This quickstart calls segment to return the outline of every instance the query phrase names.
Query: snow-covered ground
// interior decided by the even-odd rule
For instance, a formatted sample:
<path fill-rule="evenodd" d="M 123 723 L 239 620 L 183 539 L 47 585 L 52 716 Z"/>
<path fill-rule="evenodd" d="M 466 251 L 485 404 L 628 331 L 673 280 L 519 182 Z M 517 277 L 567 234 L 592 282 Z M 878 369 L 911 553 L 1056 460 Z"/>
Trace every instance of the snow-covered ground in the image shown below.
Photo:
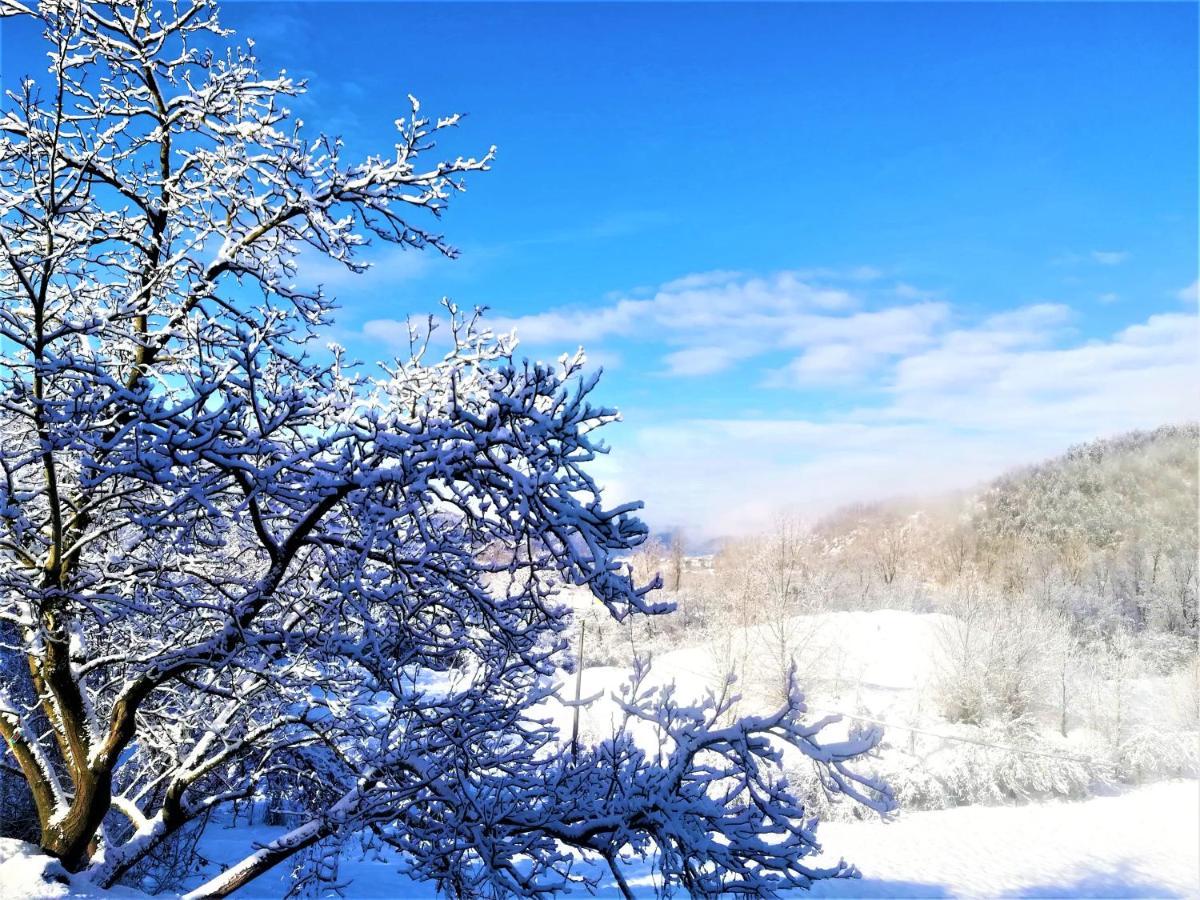
<path fill-rule="evenodd" d="M 820 838 L 829 855 L 853 861 L 864 874 L 860 880 L 818 883 L 811 896 L 848 897 L 1200 897 L 1200 781 L 1175 780 L 1081 801 L 1056 801 L 1015 805 L 979 805 L 927 811 L 902 810 L 896 821 L 830 821 L 820 827 Z M 928 689 L 936 674 L 941 616 L 892 611 L 828 613 L 795 619 L 787 634 L 796 644 L 813 711 L 840 710 L 939 732 L 949 730 L 928 700 Z M 778 636 L 762 626 L 747 630 L 729 629 L 722 644 L 679 648 L 656 658 L 648 682 L 661 686 L 672 683 L 690 700 L 719 685 L 723 664 L 741 659 L 746 713 L 774 707 L 771 646 Z M 90 895 L 47 859 L 31 856 L 28 846 L 0 840 L 0 900 Z M 433 889 L 397 876 L 395 861 L 385 858 L 343 860 L 336 875 L 349 884 L 344 896 L 375 900 L 433 897 Z M 626 669 L 594 667 L 584 670 L 582 696 L 597 698 L 580 713 L 583 734 L 595 738 L 609 734 L 620 716 L 610 696 L 629 678 Z M 214 826 L 204 836 L 200 850 L 216 867 L 240 860 L 251 842 L 268 840 L 281 829 Z M 252 884 L 238 896 L 278 899 L 288 890 L 288 872 L 283 866 Z M 907 733 L 888 734 L 894 773 L 918 758 L 906 754 Z M 934 742 L 932 751 L 920 753 L 920 764 L 928 771 L 946 763 L 938 757 L 955 744 Z M 569 734 L 573 709 L 550 702 L 545 710 Z M 631 863 L 627 875 L 650 895 L 649 866 Z M 574 694 L 574 678 L 563 673 L 563 694 Z M 618 896 L 610 881 L 604 881 L 599 896 Z M 46 873 L 63 878 L 63 882 L 43 880 Z"/>
<path fill-rule="evenodd" d="M 743 712 L 765 712 L 778 707 L 783 664 L 778 662 L 781 633 L 798 661 L 798 675 L 815 713 L 834 712 L 884 713 L 906 723 L 920 706 L 920 697 L 936 676 L 940 651 L 938 630 L 947 619 L 942 615 L 883 610 L 870 612 L 834 612 L 797 616 L 778 627 L 729 628 L 716 640 L 654 656 L 647 682 L 654 685 L 674 684 L 680 696 L 691 701 L 720 688 L 724 674 L 734 669 L 740 677 L 735 690 L 744 697 Z M 601 737 L 609 734 L 618 711 L 608 698 L 629 679 L 626 668 L 586 667 L 582 681 L 581 698 L 597 697 L 581 714 L 581 732 Z M 572 709 L 560 707 L 549 710 L 562 729 L 569 731 Z M 563 674 L 564 694 L 573 696 L 574 678 Z"/>
<path fill-rule="evenodd" d="M 1200 740 L 1194 724 L 1181 726 L 1176 719 L 1188 703 L 1179 699 L 1178 677 L 1163 675 L 1128 680 L 1122 687 L 1125 740 L 1120 752 L 1136 751 L 1146 757 L 1119 775 L 1112 735 L 1095 730 L 1112 709 L 1115 685 L 1099 680 L 1071 687 L 1069 733 L 1061 736 L 1058 685 L 1049 677 L 1021 729 L 1006 730 L 999 722 L 977 727 L 944 719 L 940 701 L 945 670 L 945 637 L 951 620 L 947 615 L 894 610 L 803 614 L 773 625 L 718 629 L 707 641 L 655 654 L 645 686 L 673 686 L 682 701 L 693 702 L 721 688 L 724 674 L 733 670 L 739 678 L 732 690 L 743 698 L 735 711 L 741 714 L 769 714 L 781 705 L 787 654 L 793 656 L 811 717 L 842 714 L 847 719 L 822 733 L 825 740 L 840 740 L 853 720 L 883 725 L 885 735 L 877 770 L 895 785 L 901 800 L 924 810 L 971 803 L 995 804 L 1014 798 L 1079 797 L 1117 781 L 1194 776 L 1200 768 Z M 581 733 L 586 740 L 607 738 L 622 721 L 620 709 L 611 699 L 630 677 L 626 668 L 602 665 L 584 670 L 580 695 L 587 703 L 579 713 Z M 544 712 L 569 734 L 575 713 L 572 707 L 549 702 Z M 645 725 L 632 726 L 639 739 L 652 747 L 658 737 Z M 574 697 L 575 677 L 562 673 L 562 697 Z"/>
<path fill-rule="evenodd" d="M 861 879 L 817 884 L 810 893 L 815 897 L 1200 897 L 1200 781 L 1174 781 L 1145 786 L 1116 796 L 1009 807 L 974 807 L 905 814 L 893 822 L 828 823 L 820 827 L 822 840 L 829 854 L 853 860 L 864 873 Z M 28 846 L 0 840 L 0 900 L 86 896 L 66 884 L 46 883 L 39 878 L 46 861 L 28 856 Z M 338 874 L 352 880 L 345 890 L 346 897 L 399 900 L 432 896 L 431 888 L 401 879 L 386 861 L 346 861 Z M 218 858 L 246 840 L 244 829 L 227 830 L 215 827 L 204 849 Z M 285 874 L 269 874 L 237 896 L 278 899 L 286 889 Z M 649 893 L 646 874 L 631 880 Z M 598 893 L 603 898 L 617 895 L 610 883 Z"/>
<path fill-rule="evenodd" d="M 1116 796 L 1008 807 L 972 807 L 907 814 L 892 822 L 825 823 L 819 830 L 829 863 L 840 856 L 855 862 L 863 874 L 860 879 L 817 882 L 810 892 L 811 897 L 874 898 L 1020 897 L 1025 898 L 1200 898 L 1200 781 L 1174 781 L 1142 787 Z"/>
<path fill-rule="evenodd" d="M 812 890 L 816 897 L 1200 897 L 1200 781 L 1173 781 L 1146 786 L 1115 796 L 1008 807 L 970 807 L 909 814 L 894 822 L 826 823 L 820 831 L 825 848 L 858 864 L 864 878 L 853 882 L 821 883 Z"/>

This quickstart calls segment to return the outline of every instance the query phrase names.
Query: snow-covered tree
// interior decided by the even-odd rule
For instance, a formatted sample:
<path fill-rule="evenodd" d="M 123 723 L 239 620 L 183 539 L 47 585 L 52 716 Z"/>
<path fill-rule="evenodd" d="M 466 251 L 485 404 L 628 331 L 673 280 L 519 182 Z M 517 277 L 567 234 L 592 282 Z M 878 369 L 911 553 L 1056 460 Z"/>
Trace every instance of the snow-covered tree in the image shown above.
<path fill-rule="evenodd" d="M 368 239 L 454 254 L 430 223 L 493 155 L 427 163 L 435 139 L 459 119 L 425 117 L 414 99 L 390 154 L 350 163 L 337 140 L 310 133 L 285 106 L 304 85 L 259 72 L 251 44 L 234 45 L 209 0 L 93 2 L 45 0 L 34 10 L 4 6 L 41 22 L 50 67 L 7 94 L 0 128 L 0 735 L 35 804 L 41 846 L 69 868 L 110 886 L 164 842 L 271 783 L 288 785 L 308 818 L 190 895 L 221 897 L 302 850 L 366 833 L 395 847 L 411 873 L 461 895 L 540 895 L 588 877 L 579 854 L 619 869 L 622 854 L 654 852 L 664 881 L 698 893 L 761 892 L 847 871 L 806 868 L 814 835 L 774 765 L 783 751 L 812 756 L 832 787 L 886 810 L 889 794 L 845 765 L 875 745 L 877 734 L 822 747 L 795 691 L 778 714 L 718 728 L 719 706 L 687 708 L 643 690 L 623 699 L 629 718 L 656 721 L 664 747 L 648 754 L 626 734 L 568 755 L 540 710 L 566 660 L 566 609 L 554 596 L 559 584 L 584 585 L 615 618 L 661 611 L 615 560 L 646 537 L 634 503 L 607 509 L 585 468 L 600 449 L 592 433 L 616 415 L 588 401 L 596 379 L 581 376 L 581 357 L 546 365 L 515 360 L 513 343 L 450 306 L 443 344 L 414 328 L 411 355 L 374 371 L 357 368 L 339 348 L 317 353 L 311 341 L 330 322 L 331 300 L 304 280 L 303 258 L 324 257 L 361 271 Z"/>
<path fill-rule="evenodd" d="M 671 579 L 671 590 L 677 594 L 680 590 L 685 562 L 685 548 L 682 530 L 676 529 L 671 536 L 669 552 L 669 559 Z"/>

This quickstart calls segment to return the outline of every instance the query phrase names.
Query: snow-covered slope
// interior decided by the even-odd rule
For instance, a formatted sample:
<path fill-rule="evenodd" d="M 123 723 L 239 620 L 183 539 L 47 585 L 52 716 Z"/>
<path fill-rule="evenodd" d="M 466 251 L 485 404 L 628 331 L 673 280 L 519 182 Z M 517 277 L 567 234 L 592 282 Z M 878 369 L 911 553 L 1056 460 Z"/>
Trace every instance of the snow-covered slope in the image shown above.
<path fill-rule="evenodd" d="M 778 707 L 783 665 L 779 660 L 780 632 L 797 659 L 798 676 L 814 712 L 901 712 L 906 722 L 911 708 L 919 706 L 919 695 L 935 676 L 939 650 L 938 631 L 946 616 L 883 610 L 870 612 L 833 612 L 795 617 L 778 626 L 731 627 L 707 643 L 681 648 L 653 657 L 647 684 L 662 686 L 673 684 L 682 700 L 698 700 L 708 691 L 719 691 L 724 675 L 732 669 L 740 678 L 733 689 L 744 697 L 742 712 L 766 712 Z M 608 735 L 620 714 L 609 698 L 628 681 L 628 670 L 618 667 L 587 667 L 583 673 L 581 698 L 596 698 L 580 712 L 581 732 L 594 738 Z M 573 710 L 555 706 L 546 710 L 568 734 Z M 563 696 L 574 697 L 574 677 L 563 674 Z"/>
<path fill-rule="evenodd" d="M 980 724 L 951 721 L 943 717 L 944 651 L 952 620 L 945 615 L 881 610 L 801 615 L 773 625 L 711 628 L 706 641 L 655 655 L 646 686 L 673 686 L 680 701 L 691 702 L 721 688 L 724 674 L 733 670 L 739 678 L 731 690 L 742 696 L 737 714 L 768 714 L 781 704 L 786 653 L 795 656 L 799 681 L 813 719 L 841 713 L 847 718 L 821 732 L 824 740 L 840 740 L 854 721 L 885 727 L 880 757 L 867 765 L 893 786 L 902 805 L 910 811 L 978 804 L 993 805 L 1058 797 L 1078 799 L 1122 783 L 1195 776 L 1200 770 L 1200 739 L 1196 729 L 1173 725 L 1173 675 L 1131 680 L 1123 686 L 1125 740 L 1117 746 L 1110 735 L 1088 728 L 1088 717 L 1112 702 L 1113 685 L 1094 680 L 1087 694 L 1072 688 L 1073 722 L 1068 735 L 1060 735 L 1057 684 L 1049 678 L 1040 702 L 1018 726 L 990 721 Z M 623 721 L 613 697 L 630 677 L 623 667 L 588 667 L 582 677 L 580 731 L 585 741 L 607 738 Z M 809 800 L 822 820 L 855 817 L 849 803 L 828 804 L 814 780 Z M 569 706 L 549 702 L 543 710 L 569 735 L 575 711 Z M 649 750 L 661 739 L 649 726 L 635 722 L 631 730 Z M 802 761 L 784 754 L 790 776 L 802 783 L 812 780 Z M 575 678 L 562 672 L 562 697 L 574 697 Z"/>
<path fill-rule="evenodd" d="M 896 822 L 827 823 L 820 828 L 824 847 L 858 864 L 864 878 L 853 882 L 821 883 L 812 890 L 815 897 L 1200 897 L 1200 781 L 1174 781 L 1142 787 L 1120 795 L 1077 802 L 1059 801 L 1017 807 L 968 807 L 904 815 Z"/>
<path fill-rule="evenodd" d="M 922 812 L 903 809 L 897 821 L 825 822 L 819 834 L 829 854 L 854 862 L 864 874 L 862 880 L 819 884 L 812 895 L 838 897 L 947 897 L 951 896 L 1200 897 L 1200 781 L 1170 781 L 1084 801 L 977 806 Z M 936 673 L 940 616 L 891 611 L 820 614 L 792 621 L 792 635 L 802 642 L 801 661 L 814 711 L 829 708 L 876 716 L 886 721 L 948 731 L 925 696 Z M 720 684 L 720 670 L 732 647 L 744 665 L 745 713 L 771 706 L 771 632 L 762 627 L 726 631 L 725 646 L 682 647 L 656 657 L 648 681 L 659 686 L 674 683 L 681 697 L 692 700 Z M 32 855 L 29 845 L 0 841 L 0 900 L 80 896 L 84 886 L 62 882 L 66 874 L 52 861 Z M 396 875 L 393 859 L 347 859 L 339 867 L 338 878 L 351 880 L 346 897 L 379 900 L 433 897 L 431 885 L 416 885 Z M 626 669 L 592 666 L 584 671 L 582 696 L 598 697 L 581 711 L 581 730 L 592 739 L 610 733 L 620 715 L 610 696 L 629 678 Z M 214 823 L 202 842 L 201 852 L 216 863 L 233 863 L 244 851 L 247 840 L 269 840 L 278 829 L 229 829 Z M 287 892 L 288 872 L 281 866 L 238 896 L 275 899 Z M 956 744 L 932 742 L 917 743 L 920 765 L 927 772 L 942 766 Z M 918 759 L 909 753 L 908 735 L 897 730 L 884 754 L 896 773 Z M 544 709 L 569 734 L 573 709 L 551 702 Z M 631 864 L 629 874 L 648 888 L 649 867 Z M 574 678 L 563 673 L 563 694 L 573 695 Z M 617 897 L 610 883 L 599 895 Z"/>
<path fill-rule="evenodd" d="M 893 822 L 828 823 L 820 827 L 822 841 L 830 855 L 853 860 L 864 874 L 859 880 L 820 883 L 812 889 L 812 897 L 1200 897 L 1200 781 L 1175 781 L 1146 786 L 1116 796 L 1009 807 L 974 807 L 906 814 Z M 0 840 L 0 899 L 7 900 L 105 895 L 76 893 L 80 886 L 44 882 L 41 876 L 49 861 L 31 855 L 29 845 Z M 345 897 L 397 900 L 432 897 L 429 885 L 414 885 L 396 875 L 393 866 L 381 861 L 346 861 L 338 873 L 350 882 Z M 286 873 L 282 871 L 264 877 L 236 896 L 278 899 L 286 890 Z M 650 877 L 644 866 L 631 880 L 648 893 Z M 222 829 L 215 827 L 205 849 L 219 853 Z M 606 899 L 618 896 L 610 882 L 598 894 Z"/>

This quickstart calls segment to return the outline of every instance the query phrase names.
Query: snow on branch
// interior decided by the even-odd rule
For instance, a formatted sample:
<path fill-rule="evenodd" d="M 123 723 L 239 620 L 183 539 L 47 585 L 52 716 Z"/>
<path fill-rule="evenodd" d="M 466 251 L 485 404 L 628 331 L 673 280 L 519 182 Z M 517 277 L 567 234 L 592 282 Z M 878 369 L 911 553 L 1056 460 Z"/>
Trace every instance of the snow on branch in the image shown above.
<path fill-rule="evenodd" d="M 317 330 L 332 320 L 332 300 L 305 280 L 301 259 L 315 253 L 361 271 L 370 240 L 454 254 L 434 225 L 468 178 L 489 168 L 493 152 L 439 160 L 431 154 L 460 118 L 428 117 L 412 99 L 389 154 L 348 161 L 338 140 L 309 131 L 286 107 L 305 87 L 285 74 L 261 74 L 250 42 L 235 44 L 209 0 L 102 2 L 44 0 L 34 9 L 2 8 L 41 21 L 50 67 L 7 93 L 0 119 L 0 736 L 35 799 L 43 850 L 107 887 L 161 847 L 230 804 L 270 792 L 286 796 L 309 817 L 296 833 L 257 851 L 197 895 L 221 896 L 305 848 L 368 833 L 397 847 L 414 873 L 451 889 L 537 894 L 577 881 L 578 853 L 603 858 L 618 874 L 622 854 L 656 848 L 666 878 L 694 891 L 766 889 L 822 876 L 800 862 L 815 844 L 801 804 L 773 774 L 780 746 L 812 756 L 831 788 L 884 810 L 887 792 L 847 767 L 875 738 L 824 746 L 801 721 L 798 698 L 777 716 L 717 728 L 721 705 L 692 709 L 630 695 L 623 708 L 667 734 L 660 759 L 622 737 L 563 760 L 555 731 L 535 715 L 566 655 L 564 585 L 585 589 L 616 619 L 669 610 L 619 560 L 647 538 L 634 502 L 608 507 L 588 470 L 603 448 L 596 435 L 617 413 L 592 401 L 596 383 L 576 356 L 550 366 L 517 358 L 515 343 L 448 303 L 448 349 L 415 331 L 411 354 L 368 375 L 335 347 L 331 359 L 309 352 Z"/>

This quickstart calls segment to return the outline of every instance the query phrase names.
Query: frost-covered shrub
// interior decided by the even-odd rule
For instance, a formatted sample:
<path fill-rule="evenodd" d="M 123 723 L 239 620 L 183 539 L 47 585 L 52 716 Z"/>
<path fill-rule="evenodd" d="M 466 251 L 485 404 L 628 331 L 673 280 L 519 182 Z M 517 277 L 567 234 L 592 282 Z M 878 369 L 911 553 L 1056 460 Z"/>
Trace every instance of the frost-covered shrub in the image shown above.
<path fill-rule="evenodd" d="M 947 808 L 956 805 L 961 802 L 953 796 L 944 782 L 939 776 L 923 766 L 919 760 L 905 756 L 902 760 L 894 761 L 889 760 L 881 770 L 888 772 L 887 777 L 896 794 L 897 802 L 902 810 L 927 810 Z"/>
<path fill-rule="evenodd" d="M 1200 731 L 1192 730 L 1166 731 L 1155 728 L 1140 727 L 1133 729 L 1117 750 L 1115 764 L 1122 780 L 1134 783 L 1170 778 L 1193 777 L 1200 773 Z"/>
<path fill-rule="evenodd" d="M 1200 728 L 1200 654 L 1182 665 L 1172 673 L 1169 683 L 1175 718 L 1182 728 Z"/>
<path fill-rule="evenodd" d="M 1008 596 L 981 582 L 969 580 L 961 584 L 948 603 L 949 617 L 939 632 L 940 666 L 936 688 L 943 715 L 948 721 L 979 725 L 992 722 L 1008 724 L 1022 721 L 1032 714 L 1035 706 L 1047 692 L 1054 668 L 1054 656 L 1064 629 L 1052 614 L 1025 599 Z"/>
<path fill-rule="evenodd" d="M 846 802 L 845 797 L 830 786 L 820 769 L 809 764 L 785 766 L 784 773 L 789 789 L 802 800 L 806 813 L 821 821 L 862 821 L 873 817 L 874 813 L 858 804 Z M 874 768 L 870 770 L 870 778 L 879 783 L 886 783 L 894 795 L 896 807 L 900 809 L 909 808 L 908 804 L 901 799 L 895 785 L 884 776 L 884 760 L 876 759 Z"/>
<path fill-rule="evenodd" d="M 1102 755 L 1088 756 L 1075 744 L 1035 730 L 963 725 L 940 727 L 945 739 L 921 735 L 914 746 L 882 743 L 875 774 L 891 786 L 901 810 L 927 810 L 977 804 L 995 805 L 1055 798 L 1084 798 L 1104 786 L 1117 783 L 1117 768 Z M 844 820 L 858 818 L 848 804 L 821 803 L 819 783 L 801 771 L 788 773 L 824 818 Z"/>
<path fill-rule="evenodd" d="M 1044 755 L 1036 749 L 1031 752 L 1016 752 L 996 746 L 984 746 L 968 743 L 959 743 L 940 754 L 941 759 L 931 763 L 937 778 L 946 786 L 949 798 L 956 805 L 1025 801 L 1050 797 L 1083 798 L 1098 783 L 1108 782 L 1111 769 L 1104 763 Z M 1010 731 L 980 729 L 980 739 L 1013 742 L 1014 737 Z"/>

